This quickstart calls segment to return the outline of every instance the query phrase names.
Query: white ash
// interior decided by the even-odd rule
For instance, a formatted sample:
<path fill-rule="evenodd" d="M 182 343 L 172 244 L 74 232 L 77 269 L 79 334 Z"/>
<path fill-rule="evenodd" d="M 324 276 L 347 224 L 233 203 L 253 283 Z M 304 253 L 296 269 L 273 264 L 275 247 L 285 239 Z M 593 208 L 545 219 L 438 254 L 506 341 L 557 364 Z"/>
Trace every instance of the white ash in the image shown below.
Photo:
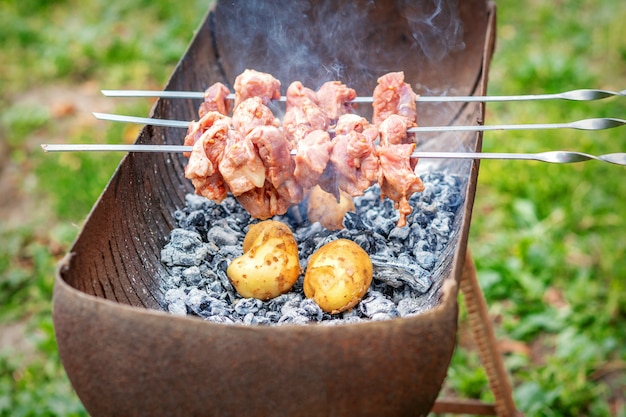
<path fill-rule="evenodd" d="M 302 324 L 313 322 L 332 324 L 370 320 L 381 320 L 418 314 L 428 308 L 429 304 L 423 300 L 440 286 L 433 285 L 433 276 L 447 246 L 455 243 L 455 219 L 463 202 L 463 180 L 457 176 L 437 173 L 422 174 L 425 190 L 412 196 L 410 200 L 414 209 L 403 228 L 396 227 L 398 216 L 391 200 L 380 200 L 380 189 L 375 185 L 362 196 L 355 198 L 357 213 L 348 213 L 344 219 L 345 230 L 330 231 L 307 221 L 305 205 L 293 206 L 286 215 L 274 217 L 291 228 L 298 243 L 301 268 L 303 272 L 290 292 L 267 301 L 239 297 L 225 273 L 229 262 L 242 254 L 242 245 L 249 224 L 257 222 L 230 196 L 221 205 L 194 194 L 186 195 L 186 206 L 174 212 L 178 227 L 171 231 L 168 242 L 162 250 L 161 259 L 169 274 L 162 279 L 163 305 L 170 313 L 178 315 L 195 315 L 212 322 L 268 325 L 289 323 Z M 304 273 L 310 255 L 324 244 L 339 238 L 351 239 L 369 253 L 375 267 L 372 285 L 361 302 L 349 311 L 334 315 L 322 311 L 314 301 L 305 297 L 302 289 Z M 408 270 L 411 274 L 398 274 Z"/>

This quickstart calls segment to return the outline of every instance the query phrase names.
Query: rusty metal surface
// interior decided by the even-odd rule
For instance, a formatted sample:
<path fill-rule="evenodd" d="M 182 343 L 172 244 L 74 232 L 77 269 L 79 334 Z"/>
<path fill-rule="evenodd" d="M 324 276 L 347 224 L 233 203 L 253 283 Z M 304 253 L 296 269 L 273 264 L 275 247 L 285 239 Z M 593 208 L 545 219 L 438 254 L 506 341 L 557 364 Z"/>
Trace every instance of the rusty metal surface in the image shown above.
<path fill-rule="evenodd" d="M 457 241 L 439 267 L 438 284 L 430 295 L 439 300 L 438 307 L 413 318 L 338 326 L 241 327 L 207 323 L 199 319 L 174 317 L 162 311 L 158 276 L 166 272 L 160 262 L 160 251 L 174 223 L 173 212 L 184 205 L 184 196 L 193 189 L 183 175 L 185 161 L 182 155 L 158 154 L 130 154 L 124 158 L 58 270 L 53 303 L 53 318 L 61 359 L 75 389 L 91 416 L 223 415 L 360 416 L 424 415 L 431 409 L 446 374 L 455 343 L 457 324 L 457 297 L 476 186 L 478 162 L 449 167 L 468 178 L 463 213 L 455 226 Z M 446 70 L 422 64 L 423 70 L 407 76 L 411 83 L 450 83 L 462 94 L 485 94 L 486 76 L 493 43 L 494 6 L 475 0 L 461 2 L 466 48 L 446 62 Z M 218 80 L 232 85 L 237 68 L 227 69 L 229 44 L 219 25 L 220 13 L 226 13 L 232 2 L 219 2 L 217 12 L 208 14 L 168 83 L 168 90 L 199 90 Z M 420 113 L 421 123 L 430 124 L 443 119 L 447 123 L 465 123 L 483 119 L 484 105 L 476 104 Z M 156 118 L 193 119 L 199 102 L 160 99 L 151 111 Z M 136 143 L 180 144 L 182 138 L 179 129 L 145 126 Z M 476 133 L 458 136 L 462 148 L 480 152 L 481 136 Z M 402 61 L 403 51 L 398 51 L 398 66 L 409 70 L 420 62 Z M 260 68 L 279 75 L 282 62 L 275 62 L 273 68 Z M 379 18 L 391 19 L 394 13 L 383 13 Z M 254 68 L 255 55 L 251 54 L 249 66 Z"/>

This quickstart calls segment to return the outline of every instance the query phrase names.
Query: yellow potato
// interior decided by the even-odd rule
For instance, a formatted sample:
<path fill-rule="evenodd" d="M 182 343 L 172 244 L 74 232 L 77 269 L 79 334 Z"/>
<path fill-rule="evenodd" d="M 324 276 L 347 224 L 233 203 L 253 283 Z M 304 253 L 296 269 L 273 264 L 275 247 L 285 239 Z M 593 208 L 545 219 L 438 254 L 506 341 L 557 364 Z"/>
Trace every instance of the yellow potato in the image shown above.
<path fill-rule="evenodd" d="M 347 239 L 339 239 L 323 246 L 310 257 L 304 280 L 304 290 L 306 297 L 311 298 L 325 311 L 334 314 L 347 310 L 353 307 L 360 301 L 367 291 L 372 281 L 373 273 L 373 266 L 368 254 L 357 244 Z"/>
<path fill-rule="evenodd" d="M 227 275 L 238 293 L 244 297 L 251 297 L 265 300 L 273 298 L 290 290 L 296 281 L 300 273 L 300 268 L 297 243 L 289 227 L 279 221 L 267 220 L 251 226 L 244 240 L 243 246 L 244 254 L 232 261 L 227 270 Z"/>
<path fill-rule="evenodd" d="M 307 211 L 307 217 L 311 223 L 317 221 L 325 228 L 331 230 L 340 230 L 344 228 L 342 222 L 345 214 L 349 211 L 356 212 L 356 209 L 352 199 L 348 194 L 342 191 L 340 193 L 340 199 L 339 203 L 333 195 L 324 191 L 319 186 L 315 186 L 312 190 L 309 196 Z"/>

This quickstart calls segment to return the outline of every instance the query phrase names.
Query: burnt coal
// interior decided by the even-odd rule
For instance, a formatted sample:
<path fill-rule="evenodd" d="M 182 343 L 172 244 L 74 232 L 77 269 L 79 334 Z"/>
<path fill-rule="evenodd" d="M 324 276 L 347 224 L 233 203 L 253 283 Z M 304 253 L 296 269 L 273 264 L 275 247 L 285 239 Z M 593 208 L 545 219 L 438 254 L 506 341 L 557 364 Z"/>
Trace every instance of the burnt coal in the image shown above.
<path fill-rule="evenodd" d="M 374 278 L 371 286 L 362 301 L 349 311 L 333 315 L 325 312 L 312 300 L 305 297 L 302 289 L 304 272 L 290 292 L 267 301 L 239 297 L 225 273 L 229 262 L 242 254 L 242 244 L 249 225 L 255 222 L 233 197 L 227 197 L 220 205 L 194 194 L 186 195 L 185 206 L 174 213 L 178 227 L 172 230 L 167 243 L 161 251 L 161 259 L 168 272 L 161 283 L 164 296 L 161 302 L 170 313 L 177 315 L 194 315 L 213 322 L 235 324 L 258 325 L 303 324 L 314 322 L 329 324 L 351 323 L 366 320 L 382 320 L 419 314 L 433 304 L 423 298 L 432 298 L 436 286 L 432 276 L 453 237 L 455 220 L 463 203 L 463 180 L 457 176 L 438 173 L 428 173 L 421 176 L 425 190 L 412 196 L 410 201 L 414 209 L 403 228 L 396 227 L 398 216 L 391 200 L 381 200 L 378 186 L 371 187 L 363 196 L 354 198 L 357 213 L 347 213 L 344 219 L 344 230 L 328 231 L 318 223 L 308 223 L 305 206 L 294 206 L 284 215 L 273 218 L 287 224 L 291 228 L 298 243 L 301 268 L 305 272 L 309 257 L 324 244 L 340 238 L 350 239 L 361 246 L 370 256 L 374 265 Z"/>

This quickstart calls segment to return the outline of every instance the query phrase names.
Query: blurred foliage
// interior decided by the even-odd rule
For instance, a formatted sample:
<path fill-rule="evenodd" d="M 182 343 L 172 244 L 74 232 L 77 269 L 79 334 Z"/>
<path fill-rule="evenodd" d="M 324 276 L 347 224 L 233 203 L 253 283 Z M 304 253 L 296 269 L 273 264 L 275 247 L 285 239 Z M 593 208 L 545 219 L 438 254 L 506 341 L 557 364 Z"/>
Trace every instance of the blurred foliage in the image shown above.
<path fill-rule="evenodd" d="M 626 415 L 623 392 L 626 388 L 626 261 L 626 222 L 623 215 L 626 209 L 626 186 L 623 167 L 595 162 L 575 165 L 489 161 L 481 165 L 470 240 L 481 286 L 496 322 L 497 337 L 507 341 L 521 342 L 525 352 L 505 352 L 505 363 L 511 375 L 516 405 L 528 416 Z M 626 84 L 626 29 L 621 23 L 626 17 L 626 3 L 611 1 L 573 1 L 551 2 L 527 1 L 512 8 L 502 3 L 498 9 L 498 41 L 490 72 L 489 94 L 553 93 L 579 88 L 603 88 L 619 92 Z M 619 129 L 594 132 L 568 130 L 489 132 L 484 135 L 483 151 L 534 152 L 564 149 L 600 154 L 626 151 L 626 136 Z M 541 102 L 488 104 L 486 121 L 491 124 L 567 122 L 592 117 L 625 117 L 626 100 L 614 98 L 595 102 Z M 457 379 L 478 380 L 471 372 L 453 372 L 449 382 L 462 397 L 481 398 L 490 394 L 485 380 L 465 389 Z M 467 353 L 461 347 L 455 354 L 452 369 L 464 366 Z M 604 377 L 606 368 L 618 369 L 610 378 Z"/>
<path fill-rule="evenodd" d="M 66 252 L 85 218 L 120 161 L 121 154 L 44 154 L 37 145 L 49 138 L 67 134 L 62 140 L 71 143 L 114 143 L 133 140 L 139 131 L 137 127 L 111 124 L 100 130 L 89 124 L 67 128 L 48 105 L 37 102 L 38 91 L 54 86 L 69 92 L 93 80 L 101 89 L 107 86 L 161 89 L 186 48 L 208 7 L 208 2 L 188 2 L 182 8 L 176 2 L 135 0 L 121 2 L 95 1 L 0 0 L 0 139 L 4 145 L 3 175 L 13 175 L 20 193 L 36 195 L 36 207 L 22 216 L 19 224 L 0 223 L 0 362 L 0 416 L 87 416 L 86 412 L 72 389 L 58 356 L 51 316 L 51 301 L 56 264 Z M 151 102 L 127 100 L 117 107 L 119 113 L 147 114 Z M 16 176 L 12 169 L 25 174 Z"/>
<path fill-rule="evenodd" d="M 92 82 L 99 88 L 162 88 L 209 6 L 198 0 L 181 4 L 160 0 L 127 0 L 123 2 L 62 0 L 0 0 L 0 138 L 6 146 L 8 161 L 25 174 L 17 179 L 21 191 L 37 195 L 37 206 L 19 225 L 0 223 L 0 331 L 6 339 L 9 330 L 20 333 L 17 344 L 0 345 L 0 416 L 86 416 L 59 362 L 52 325 L 50 306 L 55 265 L 68 249 L 79 228 L 119 162 L 121 155 L 93 154 L 45 155 L 37 148 L 42 139 L 67 133 L 64 142 L 115 143 L 134 139 L 137 129 L 112 123 L 95 130 L 92 125 L 63 128 L 49 107 L 17 99 L 55 84 L 68 90 Z M 626 228 L 626 185 L 624 168 L 599 162 L 570 165 L 554 165 L 531 162 L 484 161 L 481 165 L 470 242 L 482 286 L 494 321 L 498 339 L 524 347 L 505 352 L 504 360 L 511 377 L 517 406 L 528 416 L 626 416 L 624 393 L 626 385 Z M 526 0 L 517 3 L 499 2 L 497 48 L 490 69 L 489 94 L 551 93 L 578 88 L 624 89 L 626 81 L 626 3 L 619 0 L 568 0 L 553 2 Z M 566 130 L 544 131 L 488 132 L 484 139 L 484 151 L 536 152 L 568 148 L 595 154 L 626 151 L 626 137 L 621 129 L 595 132 Z M 624 118 L 626 100 L 613 98 L 595 102 L 541 102 L 488 104 L 486 123 L 546 123 L 607 116 Z M 460 342 L 449 371 L 447 386 L 457 396 L 494 401 L 474 346 Z M 120 101 L 119 113 L 146 114 L 151 103 L 144 101 Z M 465 310 L 461 311 L 461 327 L 468 325 Z"/>

